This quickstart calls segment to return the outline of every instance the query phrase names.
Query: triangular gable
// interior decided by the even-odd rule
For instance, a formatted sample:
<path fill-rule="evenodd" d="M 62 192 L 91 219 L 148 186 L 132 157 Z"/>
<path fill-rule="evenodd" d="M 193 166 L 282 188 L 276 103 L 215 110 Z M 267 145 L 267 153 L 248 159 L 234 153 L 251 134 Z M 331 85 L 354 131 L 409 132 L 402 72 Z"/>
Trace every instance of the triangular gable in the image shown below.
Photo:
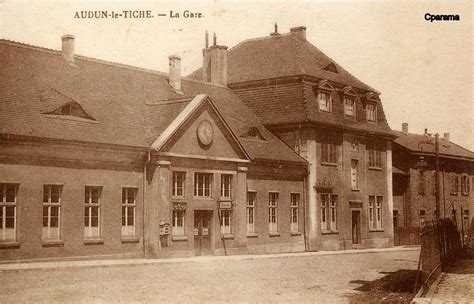
<path fill-rule="evenodd" d="M 350 96 L 357 97 L 358 95 L 354 90 L 352 86 L 347 86 L 342 89 L 343 94 L 346 95 Z"/>
<path fill-rule="evenodd" d="M 179 135 L 182 136 L 183 130 L 181 130 L 191 123 L 192 118 L 193 119 L 206 114 L 209 120 L 215 120 L 218 124 L 220 128 L 216 132 L 222 128 L 225 134 L 232 143 L 228 143 L 233 146 L 239 156 L 244 159 L 249 160 L 250 158 L 249 154 L 244 148 L 232 130 L 228 125 L 219 111 L 210 98 L 205 94 L 200 94 L 195 97 L 180 113 L 157 139 L 152 144 L 151 148 L 157 151 L 168 150 L 173 141 L 174 137 Z M 206 106 L 207 112 L 203 114 L 204 107 Z"/>

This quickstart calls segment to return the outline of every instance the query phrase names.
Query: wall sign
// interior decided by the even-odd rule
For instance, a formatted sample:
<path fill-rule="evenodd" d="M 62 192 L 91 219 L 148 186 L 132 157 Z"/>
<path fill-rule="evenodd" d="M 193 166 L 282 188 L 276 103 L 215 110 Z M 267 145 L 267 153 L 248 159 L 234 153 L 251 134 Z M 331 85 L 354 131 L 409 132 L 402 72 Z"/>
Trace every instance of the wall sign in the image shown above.
<path fill-rule="evenodd" d="M 232 201 L 220 201 L 219 204 L 219 209 L 232 209 Z"/>

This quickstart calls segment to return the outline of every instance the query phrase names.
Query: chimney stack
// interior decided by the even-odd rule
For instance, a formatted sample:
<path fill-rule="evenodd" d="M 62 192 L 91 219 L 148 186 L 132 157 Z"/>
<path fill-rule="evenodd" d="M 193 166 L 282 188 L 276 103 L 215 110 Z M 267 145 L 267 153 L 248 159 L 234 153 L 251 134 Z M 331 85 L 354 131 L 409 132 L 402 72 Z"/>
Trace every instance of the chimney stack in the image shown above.
<path fill-rule="evenodd" d="M 202 69 L 203 77 L 203 81 L 226 86 L 227 84 L 227 46 L 221 46 L 217 45 L 217 38 L 214 33 L 213 40 L 213 45 L 204 49 L 203 50 L 203 64 Z"/>
<path fill-rule="evenodd" d="M 177 91 L 181 91 L 181 57 L 176 55 L 171 55 L 167 58 L 169 58 L 169 82 L 170 86 L 174 88 Z"/>
<path fill-rule="evenodd" d="M 298 27 L 294 27 L 290 29 L 290 32 L 298 38 L 304 40 L 306 40 L 306 27 L 304 26 L 300 26 Z"/>
<path fill-rule="evenodd" d="M 408 135 L 408 123 L 402 123 L 402 132 L 406 135 Z"/>
<path fill-rule="evenodd" d="M 72 35 L 64 35 L 61 37 L 62 41 L 62 53 L 63 57 L 68 63 L 73 64 L 74 64 L 74 38 L 76 38 Z"/>
<path fill-rule="evenodd" d="M 447 143 L 450 143 L 450 133 L 446 133 L 448 132 L 444 133 L 444 138 Z"/>

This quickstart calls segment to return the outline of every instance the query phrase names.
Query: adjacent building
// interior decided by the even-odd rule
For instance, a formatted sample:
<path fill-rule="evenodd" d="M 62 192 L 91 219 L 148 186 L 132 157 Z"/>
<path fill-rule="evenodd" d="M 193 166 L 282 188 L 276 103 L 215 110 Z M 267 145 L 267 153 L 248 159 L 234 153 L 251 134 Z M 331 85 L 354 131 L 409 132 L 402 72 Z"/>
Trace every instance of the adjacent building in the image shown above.
<path fill-rule="evenodd" d="M 474 170 L 474 153 L 450 141 L 449 133 L 445 133 L 438 141 L 439 153 L 439 211 L 436 211 L 436 197 L 437 193 L 436 180 L 436 140 L 434 135 L 425 130 L 424 134 L 417 134 L 409 133 L 408 124 L 404 123 L 401 131 L 393 131 L 397 136 L 393 148 L 393 184 L 395 244 L 414 244 L 419 243 L 419 229 L 425 222 L 436 218 L 436 213 L 439 212 L 441 218 L 447 217 L 453 219 L 457 225 L 459 230 L 467 241 L 472 238 L 474 225 L 473 221 L 474 197 L 472 189 Z"/>
<path fill-rule="evenodd" d="M 62 52 L 0 39 L 0 91 L 1 99 L 0 124 L 0 261 L 53 258 L 114 257 L 156 257 L 235 253 L 255 253 L 304 251 L 307 162 L 263 126 L 256 115 L 239 98 L 236 93 L 222 85 L 199 82 L 181 77 L 179 56 L 169 56 L 169 74 L 132 67 L 81 56 L 74 53 L 74 36 L 62 36 Z M 209 56 L 219 56 L 220 48 L 209 50 Z"/>
<path fill-rule="evenodd" d="M 309 162 L 309 172 L 306 185 L 307 206 L 307 250 L 313 250 L 392 246 L 393 240 L 392 207 L 392 142 L 395 137 L 387 124 L 379 92 L 360 81 L 306 39 L 306 30 L 304 26 L 292 28 L 289 33 L 279 34 L 275 25 L 275 31 L 266 36 L 246 40 L 229 49 L 216 45 L 215 37 L 213 46 L 207 45 L 203 52 L 203 67 L 188 76 L 199 81 L 216 82 L 227 86 L 249 106 L 267 128 Z M 227 66 L 227 74 L 215 73 L 214 66 Z M 208 56 L 213 49 L 219 49 L 219 56 Z"/>

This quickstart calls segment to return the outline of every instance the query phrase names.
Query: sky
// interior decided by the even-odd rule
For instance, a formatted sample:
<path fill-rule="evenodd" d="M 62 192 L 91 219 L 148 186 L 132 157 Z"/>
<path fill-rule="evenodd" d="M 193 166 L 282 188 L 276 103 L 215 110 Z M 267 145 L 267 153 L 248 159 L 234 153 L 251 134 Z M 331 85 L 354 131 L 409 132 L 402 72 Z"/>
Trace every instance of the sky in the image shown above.
<path fill-rule="evenodd" d="M 172 2 L 146 1 L 27 1 L 0 0 L 0 38 L 7 39 L 54 49 L 61 49 L 61 35 L 74 34 L 76 54 L 167 72 L 169 55 L 176 54 L 182 57 L 182 73 L 186 75 L 201 66 L 205 32 L 216 33 L 218 44 L 232 47 L 242 40 L 265 36 L 272 32 L 276 21 L 280 33 L 287 33 L 291 27 L 306 25 L 308 40 L 355 76 L 380 92 L 386 117 L 392 130 L 401 130 L 401 123 L 407 122 L 411 133 L 422 133 L 426 127 L 430 133 L 449 133 L 452 141 L 474 151 L 473 52 L 473 6 L 470 1 L 334 1 L 330 2 L 316 1 L 267 1 L 263 2 L 181 1 Z M 125 10 L 151 10 L 155 18 L 145 19 L 82 19 L 74 18 L 76 11 L 90 11 L 103 10 L 118 12 Z M 429 22 L 424 19 L 425 13 L 436 14 L 458 14 L 461 21 L 445 21 Z M 203 18 L 190 19 L 182 17 L 183 10 L 203 13 Z M 170 10 L 180 13 L 180 18 L 169 18 Z M 158 17 L 158 12 L 168 16 Z"/>

